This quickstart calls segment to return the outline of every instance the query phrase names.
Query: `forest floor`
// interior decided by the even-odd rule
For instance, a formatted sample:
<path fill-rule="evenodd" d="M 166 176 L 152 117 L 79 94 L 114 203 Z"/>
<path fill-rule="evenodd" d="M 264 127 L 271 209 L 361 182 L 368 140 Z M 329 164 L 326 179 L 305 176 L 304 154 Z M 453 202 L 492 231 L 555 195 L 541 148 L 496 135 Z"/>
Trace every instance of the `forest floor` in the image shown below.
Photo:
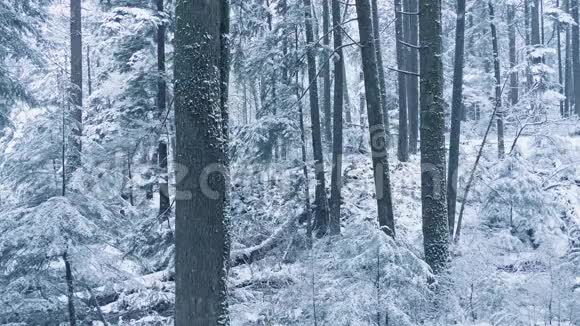
<path fill-rule="evenodd" d="M 397 238 L 393 241 L 377 229 L 372 168 L 369 155 L 351 154 L 344 156 L 342 220 L 342 235 L 315 240 L 313 248 L 308 250 L 304 227 L 294 228 L 261 260 L 231 268 L 229 283 L 232 326 L 267 325 L 481 325 L 543 325 L 552 322 L 562 325 L 580 325 L 580 250 L 574 257 L 574 245 L 580 246 L 580 139 L 578 125 L 544 127 L 520 138 L 513 154 L 501 162 L 497 160 L 496 145 L 492 140 L 486 147 L 473 189 L 467 200 L 462 238 L 454 247 L 448 275 L 434 286 L 428 267 L 422 260 L 420 157 L 414 154 L 406 164 L 390 160 Z M 267 240 L 284 222 L 304 212 L 303 179 L 302 170 L 297 161 L 283 164 L 249 166 L 238 164 L 233 165 L 232 220 L 233 251 L 249 247 Z M 129 325 L 172 325 L 174 282 L 169 270 L 142 276 L 136 274 L 126 282 L 94 290 L 103 314 L 110 324 Z M 462 144 L 460 153 L 459 198 L 481 142 L 476 137 Z M 127 272 L 134 273 L 135 267 L 128 263 Z M 310 179 L 310 189 L 313 196 L 314 181 Z M 512 139 L 506 139 L 506 148 L 510 148 Z M 578 239 L 575 244 L 570 241 L 575 235 Z"/>

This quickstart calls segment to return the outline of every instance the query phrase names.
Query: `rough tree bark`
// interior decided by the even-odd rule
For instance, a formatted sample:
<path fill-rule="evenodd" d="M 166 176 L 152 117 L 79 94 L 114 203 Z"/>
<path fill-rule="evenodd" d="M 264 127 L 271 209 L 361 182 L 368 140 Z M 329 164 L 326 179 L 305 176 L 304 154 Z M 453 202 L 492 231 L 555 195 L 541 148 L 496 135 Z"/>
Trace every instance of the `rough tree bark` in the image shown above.
<path fill-rule="evenodd" d="M 497 125 L 498 147 L 498 158 L 503 159 L 505 155 L 504 128 L 503 120 L 502 103 L 501 94 L 502 96 L 501 85 L 501 76 L 499 56 L 498 39 L 495 21 L 495 16 L 494 7 L 492 1 L 494 0 L 489 0 L 488 3 L 489 10 L 492 45 L 492 52 L 494 70 L 495 84 L 495 98 L 497 110 Z"/>
<path fill-rule="evenodd" d="M 318 237 L 324 236 L 327 232 L 329 216 L 328 206 L 328 202 L 326 194 L 326 186 L 324 174 L 324 166 L 320 120 L 319 100 L 318 95 L 317 68 L 314 45 L 314 37 L 312 17 L 312 6 L 310 0 L 304 0 L 304 7 L 306 34 L 306 38 L 308 49 L 307 54 L 308 76 L 310 84 L 309 95 L 311 111 L 312 137 L 315 166 L 315 177 L 316 181 L 315 196 L 315 221 L 314 225 Z"/>
<path fill-rule="evenodd" d="M 390 183 L 387 145 L 388 141 L 384 126 L 383 111 L 381 107 L 379 83 L 378 76 L 376 58 L 376 52 L 373 34 L 373 26 L 371 16 L 371 9 L 369 0 L 356 0 L 356 7 L 361 47 L 362 65 L 364 78 L 370 138 L 377 203 L 379 226 L 388 234 L 395 237 L 395 228 Z"/>
<path fill-rule="evenodd" d="M 398 81 L 399 119 L 398 140 L 397 155 L 400 162 L 407 162 L 409 158 L 408 142 L 408 125 L 407 110 L 406 77 L 404 73 L 400 72 L 397 73 Z M 395 16 L 396 47 L 397 59 L 397 65 L 399 70 L 407 70 L 405 63 L 405 52 L 404 45 L 400 42 L 404 41 L 403 30 L 403 26 L 402 7 L 401 0 L 394 0 Z"/>
<path fill-rule="evenodd" d="M 449 225 L 450 236 L 453 236 L 455 221 L 458 179 L 459 157 L 459 152 L 461 129 L 461 122 L 463 111 L 462 95 L 463 85 L 464 48 L 465 38 L 465 0 L 457 0 L 457 15 L 455 41 L 455 53 L 452 101 L 451 128 L 450 134 L 449 157 L 447 195 L 448 221 Z"/>
<path fill-rule="evenodd" d="M 421 49 L 420 58 L 421 84 L 420 88 L 421 124 L 420 136 L 421 140 L 421 175 L 422 225 L 424 241 L 425 259 L 435 273 L 440 273 L 445 269 L 449 254 L 449 232 L 445 190 L 446 186 L 445 137 L 445 105 L 443 95 L 442 31 L 441 0 L 433 0 L 431 1 L 420 1 L 420 32 L 419 30 Z"/>
<path fill-rule="evenodd" d="M 226 274 L 230 251 L 228 230 L 229 222 L 225 208 L 228 185 L 226 138 L 224 124 L 227 120 L 223 113 L 226 108 L 221 102 L 224 97 L 222 72 L 228 60 L 223 60 L 222 21 L 229 19 L 227 0 L 211 1 L 179 0 L 176 4 L 175 57 L 175 72 L 176 165 L 184 169 L 185 178 L 178 180 L 176 196 L 176 300 L 175 326 L 202 325 L 229 325 L 227 302 Z"/>
<path fill-rule="evenodd" d="M 343 136 L 343 104 L 344 96 L 343 92 L 344 82 L 344 59 L 342 47 L 341 13 L 339 0 L 332 0 L 332 13 L 334 41 L 334 48 L 337 56 L 334 61 L 334 101 L 333 134 L 333 161 L 331 179 L 330 221 L 330 233 L 335 235 L 340 233 L 341 199 L 342 175 Z"/>

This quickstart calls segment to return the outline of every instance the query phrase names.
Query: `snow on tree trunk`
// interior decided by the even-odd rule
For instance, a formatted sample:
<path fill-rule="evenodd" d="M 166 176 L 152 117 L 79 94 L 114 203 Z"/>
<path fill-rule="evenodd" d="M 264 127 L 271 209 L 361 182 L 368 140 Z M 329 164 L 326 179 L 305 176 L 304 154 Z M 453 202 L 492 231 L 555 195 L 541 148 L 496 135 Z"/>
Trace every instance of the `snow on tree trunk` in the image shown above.
<path fill-rule="evenodd" d="M 176 167 L 182 170 L 177 172 L 184 177 L 177 181 L 176 204 L 176 243 L 175 247 L 176 291 L 176 309 L 175 324 L 181 326 L 202 324 L 207 325 L 229 325 L 226 284 L 229 255 L 229 220 L 225 210 L 228 182 L 226 139 L 224 124 L 222 84 L 223 59 L 220 21 L 230 18 L 221 1 L 205 1 L 182 0 L 176 3 L 175 58 L 175 72 Z"/>
<path fill-rule="evenodd" d="M 436 274 L 441 273 L 445 268 L 449 255 L 449 232 L 445 190 L 446 186 L 445 170 L 446 166 L 445 157 L 445 104 L 443 96 L 442 30 L 441 21 L 441 0 L 420 1 L 420 36 L 421 52 L 420 57 L 421 85 L 420 89 L 421 121 L 421 193 L 424 247 L 426 260 Z"/>

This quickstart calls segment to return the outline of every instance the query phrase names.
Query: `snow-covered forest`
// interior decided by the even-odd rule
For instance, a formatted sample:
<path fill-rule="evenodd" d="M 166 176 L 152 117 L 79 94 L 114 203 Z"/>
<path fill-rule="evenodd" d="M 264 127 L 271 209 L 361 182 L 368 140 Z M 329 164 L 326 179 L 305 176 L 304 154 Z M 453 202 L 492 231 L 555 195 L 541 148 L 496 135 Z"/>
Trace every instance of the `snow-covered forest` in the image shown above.
<path fill-rule="evenodd" d="M 109 325 L 244 326 L 304 325 L 369 326 L 456 325 L 470 326 L 580 325 L 580 63 L 579 0 L 0 0 L 0 325 Z"/>

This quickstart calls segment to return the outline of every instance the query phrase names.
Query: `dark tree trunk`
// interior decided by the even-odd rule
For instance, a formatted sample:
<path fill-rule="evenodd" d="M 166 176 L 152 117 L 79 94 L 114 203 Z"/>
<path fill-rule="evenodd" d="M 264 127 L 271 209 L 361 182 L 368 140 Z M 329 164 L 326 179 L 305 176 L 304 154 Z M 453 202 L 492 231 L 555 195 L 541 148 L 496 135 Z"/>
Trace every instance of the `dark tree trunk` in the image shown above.
<path fill-rule="evenodd" d="M 539 48 L 542 44 L 540 28 L 539 5 L 540 7 L 539 0 L 533 0 L 531 8 L 531 44 L 534 50 Z M 541 63 L 542 59 L 540 56 L 535 56 L 531 59 L 533 64 L 537 64 Z"/>
<path fill-rule="evenodd" d="M 555 24 L 554 28 L 556 31 L 557 37 L 556 42 L 557 40 L 557 46 L 556 50 L 557 50 L 558 69 L 559 93 L 564 96 L 565 96 L 563 87 L 564 83 L 563 78 L 563 71 L 561 42 L 561 25 L 558 20 L 553 23 Z M 566 117 L 564 101 L 561 100 L 559 104 L 560 104 L 560 111 L 561 117 Z M 560 4 L 559 0 L 556 0 L 556 4 L 557 8 L 560 8 Z"/>
<path fill-rule="evenodd" d="M 497 110 L 497 125 L 498 147 L 498 155 L 499 159 L 503 159 L 505 155 L 504 130 L 503 122 L 502 101 L 501 97 L 502 93 L 501 78 L 497 32 L 495 22 L 495 18 L 494 7 L 492 1 L 494 0 L 489 0 L 488 4 L 489 8 L 490 22 L 492 45 L 492 52 L 495 81 L 495 98 Z"/>
<path fill-rule="evenodd" d="M 308 46 L 307 58 L 308 66 L 308 78 L 310 82 L 310 87 L 309 92 L 311 112 L 312 134 L 313 150 L 314 154 L 316 186 L 315 193 L 315 210 L 316 210 L 314 226 L 318 237 L 324 236 L 327 232 L 329 215 L 324 173 L 324 164 L 322 146 L 322 141 L 320 123 L 320 116 L 317 79 L 317 68 L 315 50 L 313 46 L 314 40 L 311 0 L 304 0 L 305 23 L 306 31 L 306 39 Z"/>
<path fill-rule="evenodd" d="M 407 98 L 406 89 L 407 91 L 406 77 L 404 73 L 401 72 L 397 73 L 398 79 L 399 118 L 398 141 L 397 155 L 400 162 L 407 162 L 409 158 L 409 150 L 408 129 L 407 106 L 406 102 Z M 401 13 L 403 9 L 401 4 L 401 0 L 394 0 L 395 16 L 396 47 L 397 59 L 397 65 L 399 70 L 406 70 L 405 59 L 405 49 L 401 41 L 404 41 L 403 28 L 403 18 Z"/>
<path fill-rule="evenodd" d="M 579 40 L 580 36 L 578 22 L 579 24 L 578 13 L 578 0 L 571 0 L 571 14 L 573 18 L 576 23 L 572 27 L 572 40 L 571 42 L 572 52 L 573 82 L 573 93 L 575 113 L 580 115 L 580 105 L 577 103 L 580 103 L 580 44 Z"/>
<path fill-rule="evenodd" d="M 445 192 L 446 186 L 445 133 L 445 105 L 443 95 L 442 31 L 441 0 L 434 0 L 430 1 L 420 1 L 420 32 L 419 30 L 421 49 L 420 59 L 421 83 L 420 89 L 421 123 L 421 157 L 422 211 L 425 258 L 428 263 L 436 274 L 441 273 L 445 268 L 449 255 L 449 238 L 448 217 Z"/>
<path fill-rule="evenodd" d="M 416 154 L 418 149 L 419 119 L 419 80 L 417 76 L 413 75 L 406 75 L 407 87 L 406 87 L 409 128 L 409 154 Z M 418 45 L 418 15 L 411 14 L 413 15 L 407 15 L 407 42 L 413 45 Z M 412 72 L 418 72 L 418 50 L 413 48 L 409 48 L 409 52 L 407 58 L 407 69 Z M 418 0 L 406 0 L 407 7 L 404 10 L 409 13 L 414 13 L 418 11 Z"/>
<path fill-rule="evenodd" d="M 518 73 L 516 69 L 517 63 L 516 39 L 516 35 L 515 16 L 516 10 L 514 5 L 509 5 L 507 11 L 508 36 L 509 40 L 509 49 L 510 71 L 510 103 L 513 107 L 518 103 L 519 97 Z"/>
<path fill-rule="evenodd" d="M 91 96 L 92 94 L 92 86 L 91 69 L 90 52 L 90 48 L 87 44 L 86 51 L 86 55 L 87 73 L 87 77 L 88 95 Z"/>
<path fill-rule="evenodd" d="M 188 169 L 187 177 L 178 181 L 176 196 L 176 267 L 176 283 L 175 326 L 202 325 L 229 325 L 226 282 L 229 257 L 229 219 L 225 210 L 228 185 L 226 138 L 224 125 L 225 121 L 222 89 L 225 78 L 220 75 L 228 61 L 223 59 L 222 28 L 220 21 L 229 19 L 229 13 L 223 10 L 228 7 L 220 1 L 205 1 L 181 0 L 176 8 L 175 55 L 175 83 L 176 165 Z"/>
<path fill-rule="evenodd" d="M 352 106 L 349 91 L 347 79 L 346 68 L 345 60 L 343 58 L 342 72 L 343 70 L 343 77 L 344 99 L 344 103 L 345 119 L 348 126 L 352 123 Z"/>
<path fill-rule="evenodd" d="M 528 48 L 531 44 L 530 19 L 530 0 L 524 0 L 524 23 L 525 43 Z M 530 59 L 528 56 L 527 60 L 526 77 L 526 87 L 529 91 L 533 85 L 533 80 L 530 65 Z"/>
<path fill-rule="evenodd" d="M 357 0 L 356 5 L 361 47 L 362 64 L 364 79 L 370 137 L 377 204 L 379 226 L 388 234 L 395 237 L 395 230 L 389 170 L 387 144 L 388 140 L 385 130 L 383 115 L 380 98 L 379 79 L 377 71 L 376 52 L 373 34 L 373 26 L 371 16 L 371 9 L 369 0 Z"/>
<path fill-rule="evenodd" d="M 165 119 L 166 103 L 165 54 L 165 24 L 161 23 L 158 27 L 157 32 L 157 48 L 158 82 L 157 105 L 157 110 L 161 122 Z M 170 205 L 168 179 L 168 148 L 166 140 L 164 139 L 159 141 L 158 148 L 158 163 L 160 171 L 159 182 L 159 215 L 166 217 L 170 214 Z M 157 0 L 157 10 L 160 15 L 162 15 L 164 11 L 164 0 Z"/>
<path fill-rule="evenodd" d="M 365 123 L 366 125 L 365 119 L 366 95 L 364 90 L 364 86 L 363 87 L 360 91 L 359 98 L 359 120 L 361 132 L 360 136 L 359 151 L 363 152 L 366 146 L 364 141 Z M 359 75 L 359 81 L 361 85 L 365 85 L 364 84 L 364 74 L 362 70 Z"/>
<path fill-rule="evenodd" d="M 331 77 L 330 64 L 328 55 L 323 55 L 324 60 L 323 64 L 323 98 L 324 124 L 325 140 L 329 147 L 332 145 L 332 125 L 331 121 L 332 117 L 331 109 L 332 105 L 331 100 Z M 326 52 L 330 47 L 330 15 L 329 0 L 323 0 L 322 3 L 323 11 L 322 9 L 323 27 L 323 43 Z"/>
<path fill-rule="evenodd" d="M 371 0 L 372 12 L 373 35 L 375 43 L 375 48 L 378 76 L 381 106 L 383 114 L 383 123 L 385 127 L 385 131 L 389 142 L 386 146 L 390 146 L 390 126 L 388 110 L 386 84 L 384 62 L 383 64 L 382 48 L 380 36 L 380 20 L 378 10 L 378 5 L 377 0 Z"/>
<path fill-rule="evenodd" d="M 302 101 L 300 99 L 301 96 L 299 90 L 299 66 L 300 61 L 298 57 L 299 41 L 298 31 L 296 28 L 295 35 L 296 70 L 296 83 L 295 88 L 298 101 L 300 135 L 301 143 L 301 153 L 303 165 L 305 199 L 305 203 L 307 228 L 307 235 L 309 248 L 312 248 L 312 219 L 310 197 L 309 176 L 307 162 L 306 137 L 304 123 L 304 113 Z"/>
<path fill-rule="evenodd" d="M 573 107 L 573 93 L 572 95 L 573 87 L 573 77 L 572 73 L 573 67 L 572 68 L 571 33 L 570 27 L 568 24 L 566 27 L 566 45 L 565 68 L 565 94 L 566 98 L 565 103 L 565 111 L 567 116 L 570 116 L 572 112 L 571 111 Z M 565 0 L 566 12 L 570 14 L 570 0 Z"/>
<path fill-rule="evenodd" d="M 230 0 L 220 0 L 222 14 L 220 24 L 220 63 L 219 67 L 220 71 L 220 107 L 222 118 L 222 132 L 226 143 L 225 150 L 226 152 L 225 157 L 226 165 L 229 165 L 229 155 L 228 151 L 229 137 L 229 108 L 228 104 L 229 90 L 230 60 Z M 274 86 L 275 84 L 275 74 L 274 76 Z"/>
<path fill-rule="evenodd" d="M 330 233 L 334 235 L 340 233 L 341 199 L 342 175 L 343 136 L 343 104 L 344 96 L 343 92 L 344 80 L 344 59 L 342 47 L 341 13 L 339 0 L 332 0 L 332 13 L 334 41 L 334 47 L 337 57 L 334 61 L 334 107 L 333 130 L 333 162 L 331 180 L 330 221 Z"/>
<path fill-rule="evenodd" d="M 74 302 L 74 282 L 71 265 L 68 259 L 68 254 L 65 252 L 62 257 L 65 265 L 65 275 L 67 286 L 68 311 L 69 317 L 69 326 L 76 326 L 76 316 Z"/>
<path fill-rule="evenodd" d="M 453 82 L 452 108 L 449 153 L 448 180 L 447 189 L 447 202 L 449 227 L 450 235 L 453 236 L 455 221 L 458 179 L 459 157 L 460 136 L 461 134 L 462 102 L 464 56 L 465 26 L 465 0 L 457 0 L 457 19 L 456 24 L 455 47 L 454 75 Z"/>
<path fill-rule="evenodd" d="M 81 0 L 70 0 L 70 29 L 71 43 L 70 47 L 71 53 L 71 86 L 70 95 L 72 107 L 72 113 L 71 120 L 73 123 L 71 130 L 72 131 L 69 143 L 72 145 L 68 147 L 68 167 L 67 171 L 69 176 L 73 174 L 81 165 L 81 160 L 82 144 L 81 140 L 82 132 L 82 120 L 83 94 L 82 90 L 83 86 L 82 75 L 82 53 Z"/>

